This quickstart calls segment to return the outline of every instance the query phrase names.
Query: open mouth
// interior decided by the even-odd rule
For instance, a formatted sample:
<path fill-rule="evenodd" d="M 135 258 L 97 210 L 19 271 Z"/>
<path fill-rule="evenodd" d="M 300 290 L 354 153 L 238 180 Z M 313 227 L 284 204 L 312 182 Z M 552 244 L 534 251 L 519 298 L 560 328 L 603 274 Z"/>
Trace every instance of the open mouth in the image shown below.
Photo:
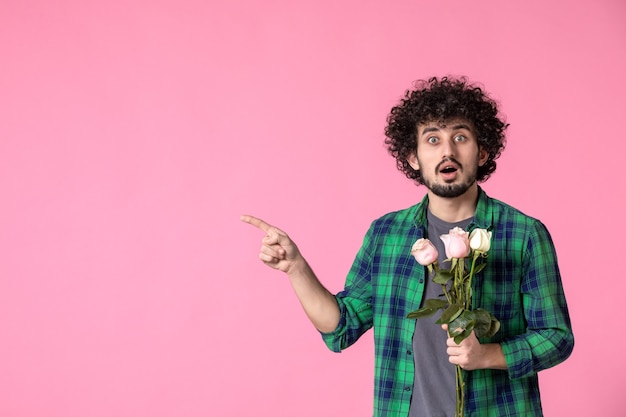
<path fill-rule="evenodd" d="M 441 175 L 444 180 L 448 181 L 452 181 L 456 179 L 458 172 L 462 170 L 461 164 L 457 161 L 451 158 L 446 158 L 438 164 L 438 174 Z"/>
<path fill-rule="evenodd" d="M 453 173 L 457 171 L 457 168 L 456 168 L 452 166 L 448 166 L 441 169 L 440 172 L 444 174 L 448 174 Z"/>

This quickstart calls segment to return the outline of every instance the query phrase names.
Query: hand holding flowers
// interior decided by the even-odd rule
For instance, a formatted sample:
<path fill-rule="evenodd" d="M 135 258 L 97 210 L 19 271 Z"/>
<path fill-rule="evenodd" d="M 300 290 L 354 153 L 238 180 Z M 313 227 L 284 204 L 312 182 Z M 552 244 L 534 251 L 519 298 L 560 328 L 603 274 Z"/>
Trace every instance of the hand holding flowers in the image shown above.
<path fill-rule="evenodd" d="M 408 318 L 417 319 L 430 316 L 439 310 L 444 310 L 436 323 L 447 326 L 450 337 L 454 338 L 454 342 L 459 344 L 473 332 L 478 337 L 492 337 L 499 330 L 500 324 L 496 318 L 484 309 L 471 310 L 472 284 L 473 277 L 484 268 L 486 263 L 477 261 L 486 257 L 490 248 L 491 232 L 484 229 L 475 229 L 469 233 L 455 226 L 448 234 L 441 236 L 445 249 L 447 260 L 450 260 L 451 266 L 449 270 L 440 269 L 437 262 L 438 253 L 432 242 L 427 239 L 419 239 L 413 246 L 411 252 L 417 262 L 426 267 L 433 276 L 433 282 L 441 285 L 445 299 L 427 299 L 421 308 L 408 314 Z M 463 371 L 460 366 L 456 364 L 456 390 L 457 394 L 456 417 L 462 417 L 464 412 L 464 392 Z"/>

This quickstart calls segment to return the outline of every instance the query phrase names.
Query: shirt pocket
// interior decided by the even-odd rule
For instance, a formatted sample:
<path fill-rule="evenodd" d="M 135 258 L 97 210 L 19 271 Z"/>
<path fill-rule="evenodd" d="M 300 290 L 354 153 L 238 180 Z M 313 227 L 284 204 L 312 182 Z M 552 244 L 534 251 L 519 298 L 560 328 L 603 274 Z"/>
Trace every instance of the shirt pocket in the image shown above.
<path fill-rule="evenodd" d="M 516 277 L 520 276 L 514 271 L 503 268 L 499 268 L 495 265 L 491 268 L 488 266 L 484 271 L 485 274 L 478 279 L 479 288 L 476 289 L 480 295 L 477 306 L 486 310 L 492 314 L 500 321 L 510 320 L 519 315 L 522 309 L 521 281 Z M 500 273 L 495 273 L 498 269 Z"/>

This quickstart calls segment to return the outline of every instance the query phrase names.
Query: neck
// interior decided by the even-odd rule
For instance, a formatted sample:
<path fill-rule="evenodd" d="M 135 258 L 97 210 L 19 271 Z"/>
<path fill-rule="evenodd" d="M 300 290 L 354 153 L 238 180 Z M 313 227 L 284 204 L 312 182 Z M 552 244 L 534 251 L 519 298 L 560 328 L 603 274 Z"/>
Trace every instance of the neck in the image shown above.
<path fill-rule="evenodd" d="M 458 197 L 450 198 L 441 197 L 434 194 L 429 190 L 428 192 L 429 202 L 429 208 L 432 214 L 445 221 L 452 223 L 460 221 L 473 217 L 476 209 L 478 194 L 478 187 L 475 182 L 465 193 Z"/>

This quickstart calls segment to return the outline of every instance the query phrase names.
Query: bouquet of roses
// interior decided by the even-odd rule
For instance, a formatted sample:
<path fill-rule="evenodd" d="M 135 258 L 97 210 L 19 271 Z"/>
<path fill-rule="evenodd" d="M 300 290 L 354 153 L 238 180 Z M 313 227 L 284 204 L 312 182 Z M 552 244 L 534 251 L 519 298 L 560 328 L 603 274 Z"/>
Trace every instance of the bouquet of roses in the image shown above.
<path fill-rule="evenodd" d="M 439 310 L 444 310 L 436 323 L 441 324 L 447 324 L 449 336 L 458 344 L 470 335 L 474 330 L 476 337 L 491 337 L 496 334 L 501 324 L 492 314 L 481 308 L 471 310 L 472 284 L 472 278 L 486 266 L 484 262 L 490 248 L 491 232 L 484 229 L 475 229 L 469 233 L 455 226 L 447 235 L 442 235 L 447 259 L 450 263 L 450 269 L 446 270 L 439 268 L 437 261 L 438 251 L 429 239 L 420 239 L 415 242 L 411 252 L 419 264 L 427 267 L 429 272 L 433 277 L 433 282 L 441 285 L 445 299 L 426 299 L 422 308 L 408 314 L 408 318 L 417 319 L 433 315 Z M 464 412 L 464 390 L 463 371 L 460 366 L 456 364 L 456 417 L 462 417 Z"/>

